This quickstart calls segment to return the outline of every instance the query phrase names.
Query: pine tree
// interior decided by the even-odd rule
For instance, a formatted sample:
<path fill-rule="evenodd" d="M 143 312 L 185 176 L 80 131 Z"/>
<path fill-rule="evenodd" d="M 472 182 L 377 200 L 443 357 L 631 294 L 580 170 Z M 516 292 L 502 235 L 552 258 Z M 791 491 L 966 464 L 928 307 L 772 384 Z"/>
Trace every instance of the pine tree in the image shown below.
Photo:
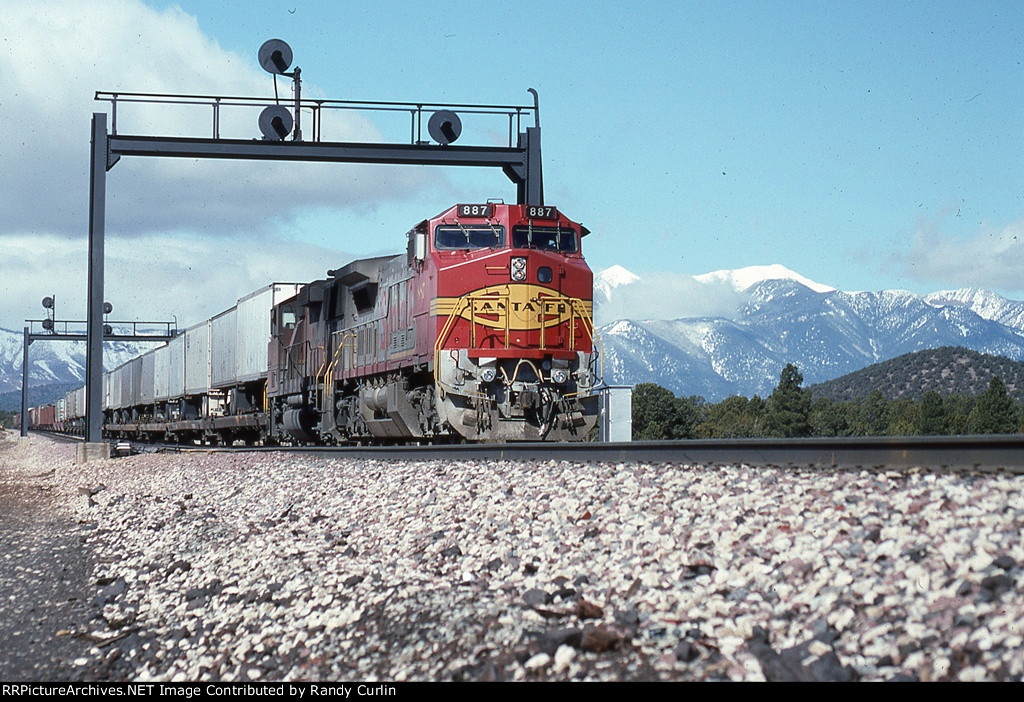
<path fill-rule="evenodd" d="M 998 375 L 994 375 L 991 380 L 987 389 L 978 399 L 973 410 L 970 415 L 970 427 L 972 432 L 981 434 L 1002 433 L 1015 433 L 1019 427 L 1019 421 L 1015 404 L 1008 394 L 1002 380 Z"/>
<path fill-rule="evenodd" d="M 854 435 L 863 436 L 883 436 L 887 434 L 889 423 L 889 401 L 880 390 L 875 389 L 871 391 L 867 397 L 856 404 L 854 428 Z"/>
<path fill-rule="evenodd" d="M 692 395 L 684 398 L 677 398 L 676 403 L 678 421 L 673 438 L 684 438 L 689 439 L 697 437 L 697 428 L 705 419 L 707 408 L 705 399 L 700 396 Z"/>
<path fill-rule="evenodd" d="M 746 397 L 734 396 L 726 399 L 710 408 L 707 421 L 702 427 L 702 435 L 711 438 L 732 438 L 752 436 L 753 427 L 748 414 L 749 401 Z"/>
<path fill-rule="evenodd" d="M 850 416 L 849 403 L 837 402 L 823 396 L 813 402 L 811 416 L 812 436 L 848 436 L 850 432 Z"/>
<path fill-rule="evenodd" d="M 941 395 L 933 390 L 926 392 L 921 401 L 920 413 L 918 417 L 918 430 L 920 434 L 929 435 L 941 435 L 947 433 L 947 422 L 946 413 Z"/>
<path fill-rule="evenodd" d="M 920 404 L 905 396 L 896 400 L 891 403 L 886 414 L 888 418 L 887 435 L 894 436 L 908 436 L 920 434 Z"/>
<path fill-rule="evenodd" d="M 701 398 L 695 397 L 678 400 L 670 390 L 652 383 L 641 383 L 634 388 L 632 396 L 632 424 L 633 438 L 637 440 L 654 440 L 688 438 L 694 437 L 699 415 L 698 407 L 704 402 Z"/>
<path fill-rule="evenodd" d="M 765 424 L 767 436 L 798 437 L 810 435 L 810 423 L 811 397 L 810 392 L 801 388 L 803 378 L 796 365 L 788 364 L 780 373 L 780 381 L 769 399 Z"/>

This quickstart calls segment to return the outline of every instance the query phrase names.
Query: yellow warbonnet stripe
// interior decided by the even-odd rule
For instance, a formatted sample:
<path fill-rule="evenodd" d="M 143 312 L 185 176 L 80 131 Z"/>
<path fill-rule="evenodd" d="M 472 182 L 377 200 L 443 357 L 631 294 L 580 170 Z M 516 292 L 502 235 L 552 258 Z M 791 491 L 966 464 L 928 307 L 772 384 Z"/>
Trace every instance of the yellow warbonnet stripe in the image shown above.
<path fill-rule="evenodd" d="M 523 283 L 510 283 L 478 289 L 460 297 L 439 297 L 431 301 L 430 312 L 432 316 L 449 316 L 458 308 L 460 317 L 488 327 L 504 329 L 507 325 L 509 330 L 527 330 L 553 326 L 570 321 L 573 317 L 573 298 L 541 286 Z M 581 304 L 588 315 L 592 314 L 592 300 L 577 300 L 576 305 Z"/>

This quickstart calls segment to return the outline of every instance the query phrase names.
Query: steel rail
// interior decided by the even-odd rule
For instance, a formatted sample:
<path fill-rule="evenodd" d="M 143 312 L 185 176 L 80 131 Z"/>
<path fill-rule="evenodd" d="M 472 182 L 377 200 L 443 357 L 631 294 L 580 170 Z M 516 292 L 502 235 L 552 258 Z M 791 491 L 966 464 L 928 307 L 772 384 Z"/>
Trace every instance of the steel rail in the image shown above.
<path fill-rule="evenodd" d="M 793 466 L 798 467 L 854 469 L 1001 470 L 1024 475 L 1024 435 L 987 435 L 983 436 L 900 437 L 855 437 L 788 439 L 726 439 L 605 443 L 521 443 L 411 446 L 275 447 L 270 450 L 338 457 L 384 460 L 475 460 L 560 461 L 613 463 L 659 463 L 697 465 Z M 194 447 L 185 450 L 212 451 L 266 450 L 270 448 L 231 448 Z"/>

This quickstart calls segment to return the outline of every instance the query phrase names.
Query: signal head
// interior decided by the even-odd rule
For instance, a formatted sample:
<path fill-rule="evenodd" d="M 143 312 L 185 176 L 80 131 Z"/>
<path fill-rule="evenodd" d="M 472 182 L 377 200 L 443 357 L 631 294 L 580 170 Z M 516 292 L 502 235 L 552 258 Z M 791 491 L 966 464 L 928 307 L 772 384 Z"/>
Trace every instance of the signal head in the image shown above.
<path fill-rule="evenodd" d="M 48 296 L 43 298 L 42 302 L 42 306 L 46 309 L 54 309 L 54 297 Z"/>
<path fill-rule="evenodd" d="M 448 110 L 440 110 L 432 115 L 428 122 L 428 131 L 431 137 L 441 145 L 448 145 L 456 141 L 461 134 L 462 128 L 461 120 L 455 112 Z"/>
<path fill-rule="evenodd" d="M 258 52 L 258 60 L 261 66 L 268 72 L 274 74 L 285 74 L 291 64 L 293 57 L 292 51 L 289 45 L 281 39 L 269 39 L 260 48 Z"/>
<path fill-rule="evenodd" d="M 293 118 L 288 109 L 280 105 L 273 105 L 266 108 L 261 112 L 258 122 L 260 130 L 266 140 L 283 140 L 292 131 L 293 123 Z"/>

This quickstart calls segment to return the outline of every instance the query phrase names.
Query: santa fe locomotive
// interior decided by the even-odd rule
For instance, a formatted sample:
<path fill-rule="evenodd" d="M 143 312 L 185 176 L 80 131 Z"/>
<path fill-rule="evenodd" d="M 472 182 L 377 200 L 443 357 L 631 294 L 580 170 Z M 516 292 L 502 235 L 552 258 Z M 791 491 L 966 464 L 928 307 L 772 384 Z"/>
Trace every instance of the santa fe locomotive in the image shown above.
<path fill-rule="evenodd" d="M 239 300 L 237 306 L 187 330 L 166 344 L 106 374 L 104 386 L 105 433 L 116 438 L 146 438 L 209 443 L 257 442 L 339 444 L 357 441 L 451 440 L 492 441 L 537 440 L 584 440 L 597 420 L 599 359 L 592 314 L 593 276 L 582 255 L 581 240 L 589 231 L 551 206 L 490 203 L 457 205 L 408 231 L 408 251 L 399 255 L 356 260 L 309 284 L 273 284 Z"/>

